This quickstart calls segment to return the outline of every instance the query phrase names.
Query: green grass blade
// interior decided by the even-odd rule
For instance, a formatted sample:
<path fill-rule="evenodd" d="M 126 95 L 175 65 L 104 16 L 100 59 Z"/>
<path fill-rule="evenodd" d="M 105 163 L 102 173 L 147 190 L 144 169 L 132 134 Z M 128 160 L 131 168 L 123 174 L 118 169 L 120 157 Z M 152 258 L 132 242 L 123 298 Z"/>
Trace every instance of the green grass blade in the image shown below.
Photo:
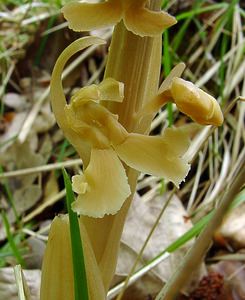
<path fill-rule="evenodd" d="M 168 253 L 172 253 L 177 250 L 182 246 L 192 239 L 198 236 L 211 219 L 215 211 L 211 211 L 211 212 L 202 218 L 195 224 L 194 223 L 193 227 L 184 234 L 162 251 L 155 257 L 147 262 L 144 266 L 137 270 L 133 275 L 135 275 L 139 273 L 149 266 L 156 262 L 162 257 Z M 229 211 L 235 208 L 245 202 L 245 189 L 243 189 L 235 198 L 229 207 L 228 211 Z"/>
<path fill-rule="evenodd" d="M 188 28 L 192 20 L 195 15 L 195 13 L 202 4 L 203 2 L 203 0 L 199 0 L 195 2 L 194 3 L 193 8 L 191 12 L 193 13 L 188 16 L 190 17 L 186 19 L 182 25 L 180 29 L 173 40 L 172 47 L 174 52 L 176 52 L 183 41 L 184 37 L 186 34 Z"/>
<path fill-rule="evenodd" d="M 164 73 L 165 77 L 167 77 L 171 70 L 172 65 L 172 61 L 170 53 L 169 38 L 169 31 L 167 30 L 165 30 L 163 36 L 163 58 L 162 65 L 163 63 Z M 170 128 L 173 124 L 173 110 L 172 103 L 168 103 L 167 105 L 168 119 L 168 125 Z"/>
<path fill-rule="evenodd" d="M 168 252 L 170 253 L 175 251 L 187 242 L 199 234 L 212 217 L 213 213 L 214 212 L 210 212 L 209 214 L 205 216 L 200 220 L 189 230 L 178 239 L 167 247 L 164 251 L 164 252 Z"/>
<path fill-rule="evenodd" d="M 155 300 L 171 300 L 177 297 L 180 291 L 186 284 L 194 270 L 199 265 L 203 258 L 206 254 L 212 240 L 214 234 L 221 224 L 231 204 L 234 200 L 240 191 L 240 190 L 244 184 L 245 170 L 240 167 L 238 175 L 231 182 L 229 187 L 227 187 L 219 202 L 218 206 L 214 209 L 212 217 L 205 227 L 198 236 L 198 237 L 193 246 L 189 250 L 180 264 L 168 282 L 161 290 L 157 296 Z"/>
<path fill-rule="evenodd" d="M 17 140 L 18 135 L 14 135 L 2 143 L 0 143 L 0 149 L 8 144 L 13 142 Z M 0 114 L 1 116 L 1 111 Z M 3 102 L 2 100 L 1 102 Z"/>
<path fill-rule="evenodd" d="M 171 253 L 175 251 L 185 244 L 185 243 L 189 241 L 200 234 L 200 233 L 203 229 L 208 223 L 211 219 L 214 213 L 214 210 L 209 213 L 198 221 L 198 222 L 194 224 L 194 226 L 185 233 L 161 252 L 158 256 L 153 259 L 157 259 L 165 253 L 167 252 Z M 243 189 L 235 198 L 229 207 L 228 211 L 230 211 L 245 202 L 245 189 Z M 148 262 L 149 264 L 154 260 L 152 260 Z"/>
<path fill-rule="evenodd" d="M 225 12 L 215 25 L 214 29 L 214 33 L 207 48 L 207 51 L 211 51 L 216 44 L 220 36 L 224 29 L 224 28 L 229 21 L 233 14 L 235 5 L 237 4 L 239 0 L 232 0 L 230 4 L 228 6 L 226 11 Z"/>
<path fill-rule="evenodd" d="M 163 0 L 161 6 L 162 9 L 166 8 L 166 7 L 168 4 L 169 0 Z"/>
<path fill-rule="evenodd" d="M 70 144 L 67 139 L 65 139 L 62 144 L 57 158 L 57 162 L 62 162 L 65 157 L 67 148 Z"/>
<path fill-rule="evenodd" d="M 164 69 L 164 73 L 165 77 L 168 76 L 171 70 L 172 66 L 172 62 L 170 53 L 169 38 L 169 31 L 167 30 L 165 30 L 163 34 L 163 55 L 162 62 Z"/>
<path fill-rule="evenodd" d="M 228 46 L 230 41 L 230 36 L 228 35 L 233 33 L 231 33 L 232 29 L 232 24 L 233 12 L 234 8 L 232 6 L 231 10 L 227 16 L 226 24 L 224 28 L 225 30 L 222 36 L 220 51 L 221 63 L 219 71 L 220 83 L 219 89 L 220 89 L 219 93 L 221 97 L 221 103 L 223 106 L 225 105 L 224 92 L 225 85 L 226 69 L 227 68 L 225 63 L 224 62 L 224 57 L 228 50 Z M 226 33 L 227 31 L 228 33 L 228 34 Z"/>
<path fill-rule="evenodd" d="M 3 186 L 8 199 L 11 206 L 13 210 L 14 215 L 15 215 L 16 222 L 20 225 L 20 221 L 19 218 L 15 205 L 13 196 L 9 188 L 9 187 L 8 183 L 6 179 L 4 179 L 3 182 Z M 2 166 L 0 164 L 0 174 L 4 174 Z"/>
<path fill-rule="evenodd" d="M 245 188 L 241 190 L 241 191 L 236 197 L 231 204 L 229 210 L 231 210 L 237 207 L 243 203 L 244 201 L 245 203 Z"/>
<path fill-rule="evenodd" d="M 3 259 L 10 257 L 10 258 L 14 256 L 14 255 L 13 251 L 6 252 L 2 252 L 0 249 L 0 262 L 2 258 Z M 18 248 L 20 254 L 26 255 L 30 249 L 27 247 L 23 247 L 25 248 Z M 0 264 L 0 269 L 1 267 L 1 262 Z"/>
<path fill-rule="evenodd" d="M 198 29 L 198 32 L 199 36 L 203 43 L 205 43 L 205 40 L 207 36 L 207 31 L 204 31 L 203 28 L 202 24 L 198 18 L 194 17 L 193 20 L 195 24 Z"/>
<path fill-rule="evenodd" d="M 17 246 L 16 245 L 12 234 L 10 229 L 10 225 L 8 221 L 7 217 L 4 211 L 1 212 L 3 222 L 5 229 L 8 241 L 12 251 L 17 261 L 20 265 L 24 267 L 25 265 L 24 259 L 22 257 L 19 251 Z"/>
<path fill-rule="evenodd" d="M 215 4 L 199 8 L 198 8 L 194 10 L 188 11 L 180 14 L 176 16 L 177 21 L 179 21 L 185 19 L 191 18 L 200 14 L 213 11 L 213 10 L 217 10 L 225 8 L 227 8 L 229 4 L 227 3 L 218 3 L 220 4 Z"/>
<path fill-rule="evenodd" d="M 226 54 L 228 46 L 228 41 L 229 39 L 227 35 L 225 34 L 223 34 L 221 45 L 220 54 L 221 59 L 221 63 L 219 71 L 220 83 L 220 93 L 219 93 L 221 97 L 221 102 L 223 106 L 224 104 L 224 95 L 225 79 L 225 75 L 226 65 L 224 62 L 224 55 Z"/>
<path fill-rule="evenodd" d="M 75 200 L 71 184 L 70 179 L 66 171 L 63 168 L 63 175 L 66 191 L 66 200 L 69 217 L 70 225 L 71 242 L 72 250 L 73 265 L 74 279 L 74 288 L 75 300 L 89 300 L 87 281 L 85 266 L 82 242 L 80 234 L 80 230 L 78 221 L 78 217 L 76 213 L 72 211 L 71 206 L 72 202 Z"/>
<path fill-rule="evenodd" d="M 35 58 L 34 63 L 35 66 L 39 66 L 40 62 L 44 52 L 49 36 L 47 35 L 45 35 L 42 39 L 39 47 Z M 47 29 L 47 30 L 51 28 L 54 24 L 57 18 L 57 16 L 51 16 L 48 22 Z"/>
<path fill-rule="evenodd" d="M 232 0 L 230 4 L 229 3 L 228 8 L 224 14 L 220 19 L 216 26 L 215 31 L 219 31 L 222 30 L 233 15 L 234 8 L 235 6 L 239 1 L 240 0 Z"/>
<path fill-rule="evenodd" d="M 58 154 L 57 159 L 56 161 L 58 162 L 62 162 L 65 157 L 67 148 L 70 145 L 67 139 L 64 139 L 64 140 L 61 146 Z M 55 170 L 55 174 L 57 178 L 58 178 L 60 174 L 60 170 Z"/>
<path fill-rule="evenodd" d="M 174 53 L 175 52 L 177 51 L 182 42 L 188 28 L 190 23 L 193 20 L 190 18 L 188 19 L 186 19 L 184 23 L 182 25 L 180 29 L 173 40 L 172 45 Z"/>
<path fill-rule="evenodd" d="M 164 179 L 165 178 L 161 178 L 159 191 L 159 195 L 163 195 L 165 193 L 166 189 L 166 183 Z"/>

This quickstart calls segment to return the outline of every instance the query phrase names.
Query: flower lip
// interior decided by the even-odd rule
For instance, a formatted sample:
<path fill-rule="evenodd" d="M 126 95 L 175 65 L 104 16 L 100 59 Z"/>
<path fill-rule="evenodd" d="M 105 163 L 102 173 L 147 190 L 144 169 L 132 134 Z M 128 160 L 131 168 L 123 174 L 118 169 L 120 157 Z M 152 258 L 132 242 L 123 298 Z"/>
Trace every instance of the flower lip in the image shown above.
<path fill-rule="evenodd" d="M 77 199 L 73 204 L 73 210 L 80 214 L 87 215 L 91 217 L 102 217 L 106 214 L 115 214 L 120 209 L 124 202 L 131 193 L 124 167 L 113 149 L 106 149 L 102 150 L 96 149 L 92 149 L 90 162 L 87 168 L 82 175 L 75 175 L 72 180 L 73 182 L 73 190 L 78 193 Z"/>

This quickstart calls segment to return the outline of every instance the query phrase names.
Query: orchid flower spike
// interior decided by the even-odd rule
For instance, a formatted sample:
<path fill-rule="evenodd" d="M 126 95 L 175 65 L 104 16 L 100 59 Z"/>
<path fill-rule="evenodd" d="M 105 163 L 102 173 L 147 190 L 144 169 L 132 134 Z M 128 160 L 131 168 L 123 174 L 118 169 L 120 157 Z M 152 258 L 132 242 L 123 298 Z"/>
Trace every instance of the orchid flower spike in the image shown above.
<path fill-rule="evenodd" d="M 176 23 L 176 19 L 167 13 L 162 11 L 158 12 L 152 11 L 146 7 L 148 0 L 109 0 L 98 3 L 90 3 L 70 2 L 63 7 L 62 11 L 69 24 L 69 28 L 75 31 L 88 31 L 99 28 L 114 25 L 122 20 L 123 20 L 125 25 L 128 30 L 140 36 L 154 36 L 162 33 L 162 31 Z"/>
<path fill-rule="evenodd" d="M 190 168 L 187 160 L 184 155 L 188 148 L 189 142 L 187 134 L 180 129 L 170 128 L 166 129 L 162 136 L 150 136 L 134 133 L 129 133 L 119 122 L 117 116 L 99 103 L 103 101 L 110 101 L 123 102 L 123 84 L 111 78 L 104 79 L 100 84 L 82 88 L 73 95 L 69 104 L 58 102 L 61 96 L 61 77 L 62 67 L 70 57 L 82 46 L 82 42 L 94 41 L 87 38 L 82 38 L 68 46 L 61 55 L 56 64 L 52 75 L 51 88 L 52 106 L 61 127 L 68 138 L 75 138 L 74 148 L 81 147 L 77 143 L 79 138 L 80 144 L 86 143 L 89 160 L 82 174 L 73 176 L 73 189 L 78 195 L 72 207 L 78 214 L 87 215 L 91 217 L 102 217 L 106 214 L 116 214 L 131 192 L 123 162 L 130 167 L 142 172 L 156 176 L 163 177 L 172 182 L 177 186 L 184 180 Z M 59 82 L 53 79 L 60 78 Z"/>

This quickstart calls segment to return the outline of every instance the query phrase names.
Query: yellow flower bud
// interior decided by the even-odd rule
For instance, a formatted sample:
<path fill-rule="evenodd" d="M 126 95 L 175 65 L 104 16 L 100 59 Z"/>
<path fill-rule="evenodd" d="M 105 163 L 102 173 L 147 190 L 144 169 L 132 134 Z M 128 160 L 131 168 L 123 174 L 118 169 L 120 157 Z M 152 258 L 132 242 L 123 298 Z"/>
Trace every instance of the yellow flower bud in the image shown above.
<path fill-rule="evenodd" d="M 176 77 L 172 79 L 172 84 L 170 89 L 172 96 L 172 98 L 179 110 L 191 118 L 198 123 L 204 125 L 213 125 L 218 126 L 222 125 L 223 121 L 223 117 L 222 112 L 219 105 L 214 97 L 213 97 L 194 85 L 193 83 L 184 80 Z"/>

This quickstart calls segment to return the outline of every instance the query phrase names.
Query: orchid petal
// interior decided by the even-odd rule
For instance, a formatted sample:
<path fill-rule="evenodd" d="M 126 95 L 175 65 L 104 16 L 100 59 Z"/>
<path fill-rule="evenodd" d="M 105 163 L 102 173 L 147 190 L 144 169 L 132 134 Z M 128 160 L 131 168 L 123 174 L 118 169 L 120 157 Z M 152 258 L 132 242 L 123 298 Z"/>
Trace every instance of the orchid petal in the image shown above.
<path fill-rule="evenodd" d="M 119 82 L 112 78 L 107 78 L 97 85 L 95 84 L 89 85 L 91 86 L 86 86 L 80 89 L 72 96 L 71 101 L 73 104 L 74 108 L 78 109 L 86 102 L 90 101 L 90 100 L 98 102 L 101 101 L 107 101 L 122 102 L 124 97 L 124 84 L 121 82 Z"/>
<path fill-rule="evenodd" d="M 107 1 L 100 3 L 87 3 L 71 2 L 66 4 L 62 9 L 62 11 L 69 24 L 69 28 L 75 31 L 89 31 L 91 30 L 114 25 L 115 24 L 120 21 L 121 17 L 121 13 L 122 11 L 120 2 L 116 1 Z"/>
<path fill-rule="evenodd" d="M 146 8 L 138 6 L 138 2 L 136 5 L 132 4 L 132 6 L 128 8 L 125 12 L 124 18 L 124 22 L 127 29 L 140 36 L 155 36 L 160 34 L 167 28 L 175 24 L 177 20 L 172 16 L 167 13 L 162 11 L 160 12 L 152 11 Z"/>
<path fill-rule="evenodd" d="M 163 177 L 171 181 L 177 186 L 179 185 L 181 181 L 185 178 L 190 168 L 190 167 L 187 161 L 183 156 L 187 150 L 189 144 L 187 134 L 179 129 L 169 128 L 164 131 L 163 136 L 148 136 L 131 133 L 121 145 L 114 146 L 115 149 L 120 158 L 129 166 L 144 173 L 160 177 Z"/>
<path fill-rule="evenodd" d="M 107 78 L 97 85 L 95 84 L 89 85 L 91 86 L 86 86 L 80 89 L 72 96 L 71 101 L 73 104 L 74 108 L 79 109 L 86 102 L 90 101 L 90 100 L 98 102 L 101 101 L 109 101 L 122 102 L 124 97 L 124 84 L 121 82 L 119 82 L 112 78 Z"/>
<path fill-rule="evenodd" d="M 78 108 L 77 109 L 86 102 L 91 100 L 96 101 L 100 100 L 99 99 L 99 91 L 97 85 L 93 84 L 92 85 L 83 87 L 76 91 L 72 97 L 70 102 L 73 102 L 74 107 Z"/>
<path fill-rule="evenodd" d="M 186 65 L 182 62 L 178 64 L 170 71 L 170 72 L 168 76 L 166 78 L 162 83 L 158 91 L 158 94 L 160 94 L 171 87 L 171 84 L 174 77 L 181 77 L 181 76 L 184 71 L 186 67 Z"/>
<path fill-rule="evenodd" d="M 102 217 L 106 214 L 115 214 L 120 209 L 124 202 L 130 194 L 130 188 L 128 184 L 125 170 L 114 150 L 110 149 L 105 149 L 101 150 L 97 149 L 92 149 L 90 162 L 87 168 L 82 175 L 76 175 L 73 179 L 73 188 L 78 194 L 77 200 L 72 205 L 73 210 L 79 214 L 86 215 L 92 217 Z M 85 193 L 79 193 L 83 191 L 86 189 Z"/>
<path fill-rule="evenodd" d="M 98 85 L 98 89 L 100 93 L 100 97 L 99 100 L 103 101 L 103 100 L 107 101 L 122 102 L 124 97 L 124 84 L 121 82 L 119 82 L 112 78 L 106 78 Z"/>

